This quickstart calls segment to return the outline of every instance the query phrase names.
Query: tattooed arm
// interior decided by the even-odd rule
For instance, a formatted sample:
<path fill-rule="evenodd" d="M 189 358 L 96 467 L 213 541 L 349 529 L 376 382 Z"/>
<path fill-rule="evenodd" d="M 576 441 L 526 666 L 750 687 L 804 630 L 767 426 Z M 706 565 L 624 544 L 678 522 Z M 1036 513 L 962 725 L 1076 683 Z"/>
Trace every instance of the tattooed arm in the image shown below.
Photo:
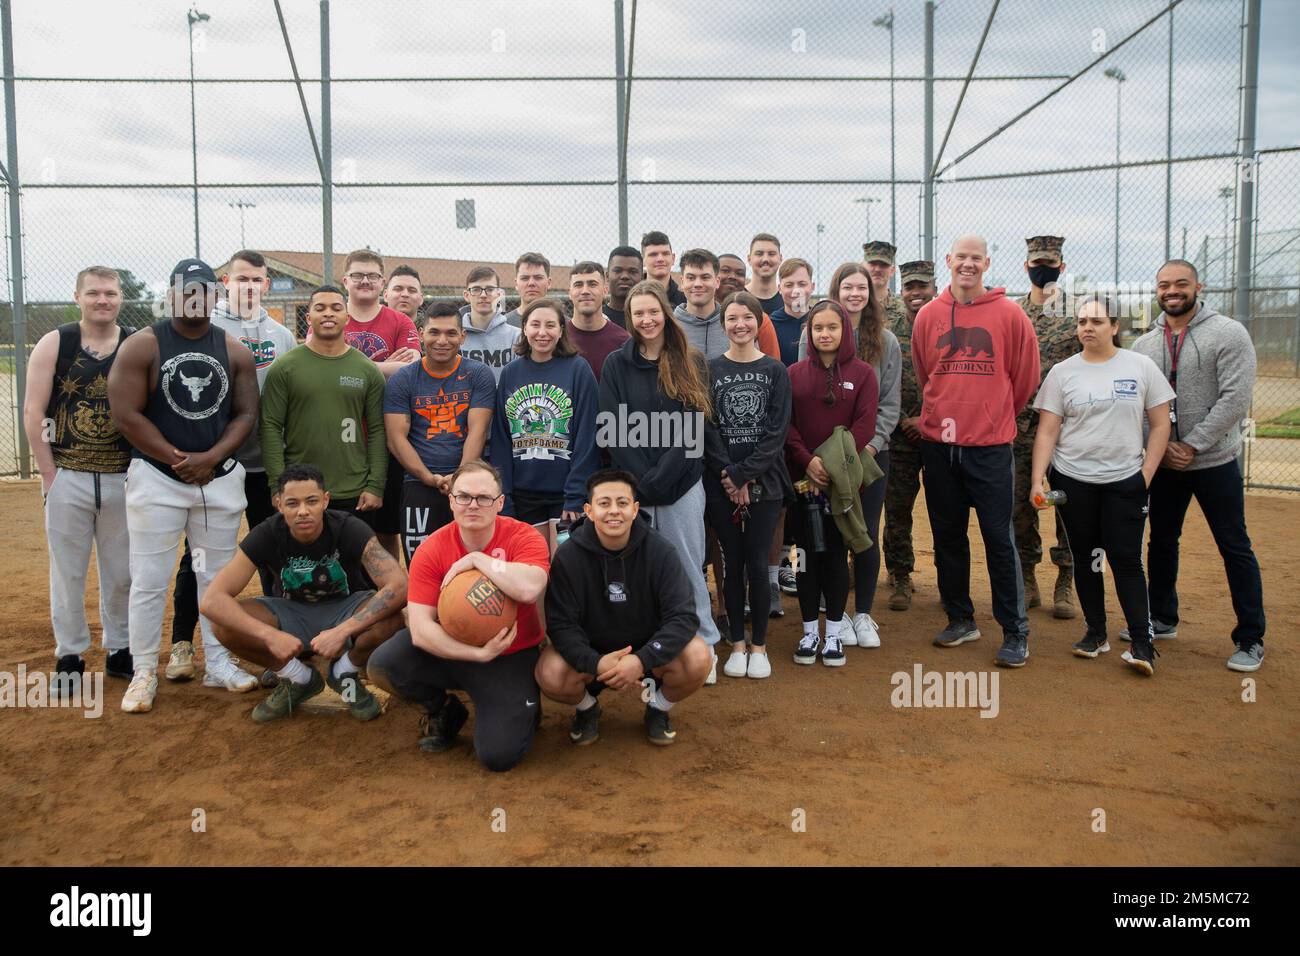
<path fill-rule="evenodd" d="M 362 563 L 366 573 L 376 585 L 376 593 L 367 601 L 346 621 L 317 635 L 311 642 L 312 650 L 329 659 L 337 658 L 346 646 L 348 640 L 357 636 L 382 619 L 399 612 L 407 603 L 407 576 L 398 561 L 381 546 L 373 535 L 366 545 L 362 555 Z"/>

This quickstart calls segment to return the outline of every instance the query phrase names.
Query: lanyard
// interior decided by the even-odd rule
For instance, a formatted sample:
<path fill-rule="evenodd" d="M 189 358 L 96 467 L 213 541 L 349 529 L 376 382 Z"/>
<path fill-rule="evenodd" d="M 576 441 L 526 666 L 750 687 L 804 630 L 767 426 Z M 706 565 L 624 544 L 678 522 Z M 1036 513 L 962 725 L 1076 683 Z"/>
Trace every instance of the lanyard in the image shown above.
<path fill-rule="evenodd" d="M 1172 338 L 1173 334 L 1167 322 L 1164 328 L 1164 335 L 1166 346 L 1170 355 L 1171 365 L 1170 384 L 1176 387 L 1177 372 L 1180 353 L 1186 342 L 1189 327 L 1185 327 L 1180 335 L 1177 348 L 1174 347 Z"/>

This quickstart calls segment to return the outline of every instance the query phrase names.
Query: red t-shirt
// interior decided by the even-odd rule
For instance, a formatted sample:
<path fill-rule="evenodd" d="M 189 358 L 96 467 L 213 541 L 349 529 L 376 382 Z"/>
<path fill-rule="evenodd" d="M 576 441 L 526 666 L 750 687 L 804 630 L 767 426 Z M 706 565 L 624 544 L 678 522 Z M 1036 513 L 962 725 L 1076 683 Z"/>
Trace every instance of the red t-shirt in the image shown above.
<path fill-rule="evenodd" d="M 368 322 L 361 322 L 349 314 L 344 336 L 347 343 L 365 354 L 375 362 L 385 361 L 395 352 L 407 346 L 421 352 L 421 345 L 418 333 L 412 320 L 406 315 L 386 306 L 382 306 L 374 319 Z"/>
<path fill-rule="evenodd" d="M 468 553 L 463 543 L 458 526 L 452 522 L 425 538 L 416 551 L 409 568 L 408 602 L 436 607 L 440 596 L 442 581 L 448 569 Z M 550 568 L 548 547 L 542 535 L 532 526 L 508 517 L 497 515 L 493 537 L 483 552 L 502 561 L 528 564 L 542 569 L 548 573 Z M 515 640 L 504 653 L 510 654 L 541 644 L 542 632 L 534 604 L 518 604 L 518 628 Z"/>

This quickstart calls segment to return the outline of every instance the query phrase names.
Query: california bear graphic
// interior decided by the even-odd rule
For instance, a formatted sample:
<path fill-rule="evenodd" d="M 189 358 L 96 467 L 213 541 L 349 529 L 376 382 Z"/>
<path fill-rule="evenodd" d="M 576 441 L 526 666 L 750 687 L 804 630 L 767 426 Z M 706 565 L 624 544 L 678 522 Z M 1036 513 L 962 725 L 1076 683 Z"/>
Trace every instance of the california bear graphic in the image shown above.
<path fill-rule="evenodd" d="M 990 334 L 986 329 L 978 327 L 966 328 L 954 326 L 938 338 L 937 348 L 950 350 L 941 358 L 945 360 L 953 358 L 964 351 L 964 358 L 973 358 L 981 354 L 993 358 L 993 348 Z"/>

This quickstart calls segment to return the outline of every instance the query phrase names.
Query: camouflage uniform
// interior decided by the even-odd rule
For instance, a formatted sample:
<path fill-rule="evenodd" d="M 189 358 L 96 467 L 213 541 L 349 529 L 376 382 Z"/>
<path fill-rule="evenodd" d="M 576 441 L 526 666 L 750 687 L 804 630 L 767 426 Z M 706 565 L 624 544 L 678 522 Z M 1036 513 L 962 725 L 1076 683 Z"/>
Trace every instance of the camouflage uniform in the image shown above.
<path fill-rule="evenodd" d="M 1033 445 L 1035 440 L 1038 414 L 1032 407 L 1032 401 L 1017 417 L 1017 434 L 1014 442 L 1015 480 L 1013 520 L 1016 543 L 1024 574 L 1028 576 L 1042 559 L 1042 543 L 1039 531 L 1039 511 L 1028 501 L 1031 482 Z M 1027 295 L 1018 302 L 1034 325 L 1040 348 L 1041 382 L 1055 364 L 1081 351 L 1072 309 L 1063 290 L 1058 290 L 1055 296 L 1042 305 L 1034 305 Z M 1065 573 L 1072 570 L 1072 559 L 1063 524 L 1054 508 L 1057 545 L 1049 549 L 1052 562 Z M 1038 237 L 1030 240 L 1030 260 L 1044 249 L 1034 247 L 1037 241 L 1056 237 Z M 1052 243 L 1041 244 L 1052 252 Z M 1059 256 L 1059 241 L 1054 248 Z"/>
<path fill-rule="evenodd" d="M 887 571 L 891 578 L 910 576 L 916 567 L 912 543 L 913 506 L 919 493 L 921 464 L 919 446 L 905 435 L 900 426 L 890 435 L 890 468 L 886 480 L 884 511 L 883 553 Z M 890 294 L 885 305 L 886 322 L 897 338 L 902 352 L 901 397 L 900 419 L 919 416 L 921 409 L 921 398 L 912 360 L 911 343 L 913 323 L 901 298 Z M 926 262 L 911 262 L 901 266 L 901 276 L 933 279 L 933 264 Z"/>

